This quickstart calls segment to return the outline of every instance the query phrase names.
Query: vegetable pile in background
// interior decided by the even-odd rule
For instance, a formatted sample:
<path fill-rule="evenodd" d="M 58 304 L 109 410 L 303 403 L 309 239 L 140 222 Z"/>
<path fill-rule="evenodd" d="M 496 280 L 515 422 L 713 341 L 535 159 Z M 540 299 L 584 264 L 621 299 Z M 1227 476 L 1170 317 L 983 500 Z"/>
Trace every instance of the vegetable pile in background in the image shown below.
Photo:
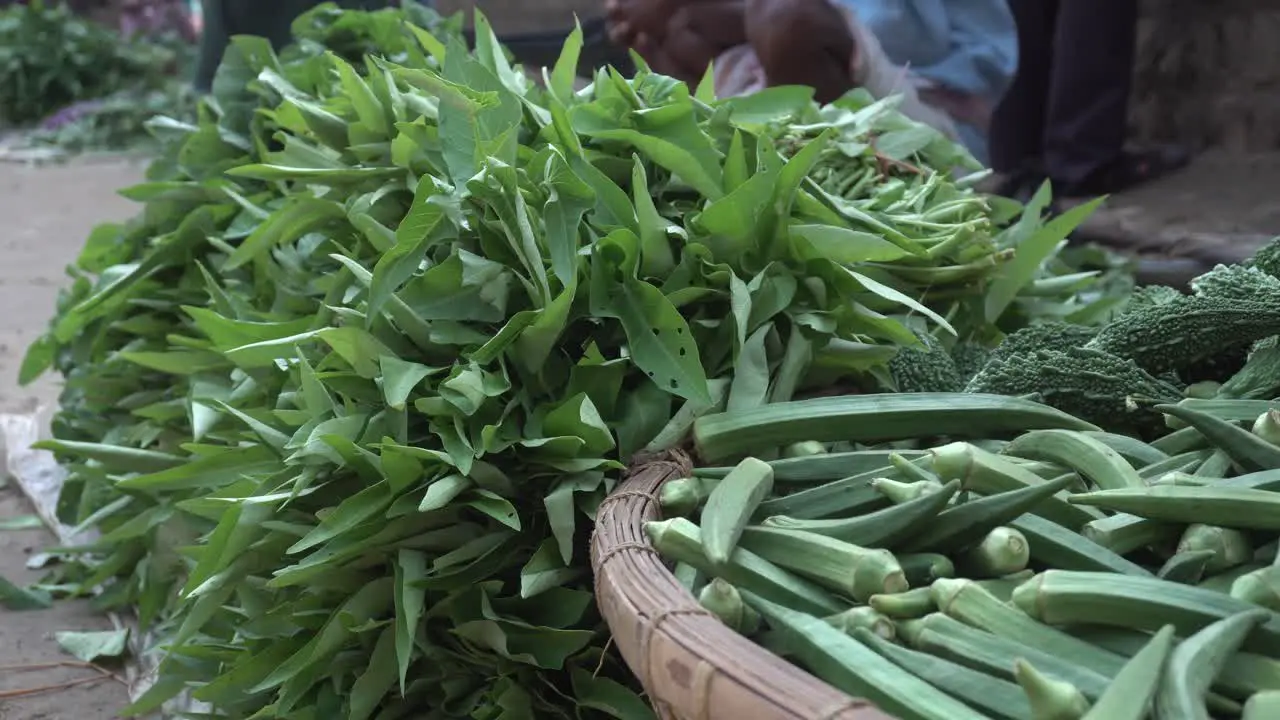
<path fill-rule="evenodd" d="M 187 77 L 195 55 L 192 42 L 163 32 L 122 37 L 118 31 L 72 11 L 67 3 L 35 1 L 0 9 L 0 124 L 26 128 L 9 143 L 23 150 L 39 149 L 66 152 L 127 149 L 149 140 L 143 124 L 154 115 L 162 114 L 185 119 L 194 114 L 194 102 Z"/>
<path fill-rule="evenodd" d="M 1085 208 L 1042 225 L 1043 195 L 1025 211 L 992 205 L 949 171 L 972 160 L 938 135 L 859 93 L 819 110 L 806 89 L 782 88 L 727 102 L 644 70 L 631 79 L 600 69 L 586 90 L 573 91 L 581 35 L 575 31 L 542 87 L 511 65 L 480 14 L 474 52 L 461 45 L 459 28 L 418 7 L 360 14 L 323 7 L 297 21 L 300 44 L 278 58 L 263 40 L 237 38 L 193 124 L 159 118 L 150 125 L 164 148 L 143 184 L 124 192 L 146 206 L 134 221 L 98 227 L 80 255 L 50 331 L 27 353 L 24 381 L 53 367 L 67 379 L 49 448 L 70 471 L 59 505 L 62 521 L 102 531 L 93 546 L 65 550 L 55 584 L 90 593 L 102 608 L 136 608 L 141 623 L 165 636 L 158 682 L 130 711 L 145 712 L 186 690 L 227 716 L 391 718 L 429 711 L 439 717 L 644 717 L 649 713 L 624 666 L 605 652 L 607 637 L 594 607 L 585 548 L 595 509 L 634 454 L 680 444 L 699 415 L 722 409 L 749 410 L 834 386 L 875 393 L 905 384 L 959 383 L 1003 334 L 1042 318 L 1087 323 L 1108 317 L 1127 289 L 1121 271 L 1071 269 L 1056 253 Z M 951 360 L 951 370 L 913 377 L 899 352 Z"/>
<path fill-rule="evenodd" d="M 1267 399 L 1188 399 L 1153 409 L 1181 430 L 1149 443 L 1109 432 L 1025 399 L 978 394 L 917 393 L 825 398 L 703 416 L 694 425 L 695 448 L 708 463 L 731 461 L 746 452 L 780 448 L 783 459 L 703 467 L 662 487 L 663 521 L 648 523 L 647 533 L 685 586 L 720 620 L 853 696 L 868 698 L 903 720 L 1011 719 L 1272 718 L 1280 711 L 1280 407 Z M 1254 393 L 1273 399 L 1278 390 L 1253 384 Z M 1243 372 L 1224 385 L 1243 388 Z"/>
<path fill-rule="evenodd" d="M 175 70 L 180 45 L 139 37 L 126 43 L 111 29 L 74 13 L 66 4 L 34 0 L 28 3 L 12 5 L 0 11 L 0 120 L 19 125 L 40 121 L 74 102 L 102 98 L 123 89 L 155 85 Z"/>

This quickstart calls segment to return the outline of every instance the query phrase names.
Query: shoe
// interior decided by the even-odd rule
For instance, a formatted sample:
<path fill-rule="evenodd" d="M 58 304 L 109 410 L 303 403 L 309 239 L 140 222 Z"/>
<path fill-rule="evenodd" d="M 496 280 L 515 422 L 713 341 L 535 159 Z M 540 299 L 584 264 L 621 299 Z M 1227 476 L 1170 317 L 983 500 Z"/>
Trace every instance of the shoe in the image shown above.
<path fill-rule="evenodd" d="M 1125 151 L 1116 159 L 1100 168 L 1080 182 L 1062 185 L 1060 195 L 1068 197 L 1098 196 L 1119 193 L 1137 186 L 1168 175 L 1187 166 L 1191 159 L 1191 153 L 1184 148 L 1173 146 L 1136 151 Z"/>

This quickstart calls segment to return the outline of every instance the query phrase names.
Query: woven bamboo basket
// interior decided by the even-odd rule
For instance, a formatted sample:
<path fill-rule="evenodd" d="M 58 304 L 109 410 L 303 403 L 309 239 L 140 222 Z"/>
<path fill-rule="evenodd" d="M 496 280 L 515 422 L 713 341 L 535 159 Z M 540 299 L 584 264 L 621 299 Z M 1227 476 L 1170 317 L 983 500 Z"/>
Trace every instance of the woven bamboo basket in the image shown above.
<path fill-rule="evenodd" d="M 891 720 L 867 701 L 853 698 L 819 680 L 727 628 L 680 585 L 649 542 L 643 528 L 645 522 L 661 519 L 657 492 L 665 481 L 688 474 L 692 468 L 688 455 L 675 451 L 635 464 L 622 484 L 600 506 L 591 549 L 597 602 L 625 662 L 641 681 L 658 715 L 665 720 Z"/>

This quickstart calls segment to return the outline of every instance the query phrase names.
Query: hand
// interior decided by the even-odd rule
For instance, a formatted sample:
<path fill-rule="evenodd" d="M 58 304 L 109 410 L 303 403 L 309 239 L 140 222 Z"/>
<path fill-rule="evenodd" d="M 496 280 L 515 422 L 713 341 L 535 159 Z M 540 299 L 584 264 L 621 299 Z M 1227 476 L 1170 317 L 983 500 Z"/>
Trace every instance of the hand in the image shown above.
<path fill-rule="evenodd" d="M 846 16 L 827 0 L 745 0 L 746 34 L 761 63 L 770 85 L 806 85 L 814 87 L 817 100 L 826 103 L 836 99 L 853 87 L 852 66 L 857 48 Z"/>
<path fill-rule="evenodd" d="M 699 80 L 712 60 L 726 49 L 746 43 L 744 0 L 609 0 L 606 4 L 611 38 L 616 43 L 636 50 L 654 71 L 691 83 Z"/>

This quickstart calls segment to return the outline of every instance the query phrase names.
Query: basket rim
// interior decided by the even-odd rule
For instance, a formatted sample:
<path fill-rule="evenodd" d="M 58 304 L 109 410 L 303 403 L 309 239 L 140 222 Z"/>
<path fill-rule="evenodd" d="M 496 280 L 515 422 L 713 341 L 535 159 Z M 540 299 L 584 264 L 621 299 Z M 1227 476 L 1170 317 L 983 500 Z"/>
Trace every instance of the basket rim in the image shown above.
<path fill-rule="evenodd" d="M 853 698 L 728 628 L 701 605 L 679 582 L 655 550 L 643 529 L 646 521 L 662 519 L 657 493 L 666 481 L 691 474 L 692 462 L 687 454 L 678 449 L 634 459 L 623 480 L 599 506 L 590 547 L 597 605 L 627 666 L 640 681 L 660 717 L 687 720 L 849 720 L 892 720 L 867 700 Z"/>

